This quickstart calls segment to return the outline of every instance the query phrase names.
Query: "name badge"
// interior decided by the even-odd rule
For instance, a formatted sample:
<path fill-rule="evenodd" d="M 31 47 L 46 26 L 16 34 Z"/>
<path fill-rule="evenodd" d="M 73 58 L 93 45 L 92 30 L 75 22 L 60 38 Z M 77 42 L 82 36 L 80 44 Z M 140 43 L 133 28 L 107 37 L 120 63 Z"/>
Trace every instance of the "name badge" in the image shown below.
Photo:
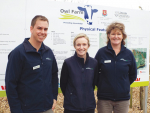
<path fill-rule="evenodd" d="M 38 66 L 34 66 L 33 69 L 34 70 L 40 68 L 40 65 L 36 65 Z"/>
<path fill-rule="evenodd" d="M 111 60 L 105 60 L 104 63 L 111 63 Z"/>

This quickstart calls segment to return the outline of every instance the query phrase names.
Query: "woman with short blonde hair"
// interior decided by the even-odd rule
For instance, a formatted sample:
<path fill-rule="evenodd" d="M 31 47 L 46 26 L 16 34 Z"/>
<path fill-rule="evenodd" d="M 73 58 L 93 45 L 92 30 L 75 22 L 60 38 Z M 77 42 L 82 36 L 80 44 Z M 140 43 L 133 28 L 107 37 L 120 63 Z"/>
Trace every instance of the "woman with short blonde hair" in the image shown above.
<path fill-rule="evenodd" d="M 61 73 L 60 84 L 61 89 L 64 96 L 64 113 L 94 113 L 96 105 L 95 101 L 94 94 L 95 83 L 98 72 L 97 61 L 89 56 L 88 52 L 87 52 L 90 45 L 89 39 L 87 35 L 83 33 L 79 33 L 74 39 L 73 44 L 76 51 L 75 52 L 74 56 L 71 57 L 65 60 L 63 64 Z"/>

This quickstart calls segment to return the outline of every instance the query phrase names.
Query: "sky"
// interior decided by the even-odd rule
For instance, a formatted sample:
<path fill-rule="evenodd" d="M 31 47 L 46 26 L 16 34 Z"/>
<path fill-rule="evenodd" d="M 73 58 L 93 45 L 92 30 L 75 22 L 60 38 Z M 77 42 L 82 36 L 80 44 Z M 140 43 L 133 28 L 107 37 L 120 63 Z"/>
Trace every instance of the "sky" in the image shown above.
<path fill-rule="evenodd" d="M 65 2 L 80 3 L 87 4 L 96 5 L 109 6 L 114 7 L 125 8 L 129 9 L 142 10 L 138 7 L 140 6 L 144 11 L 150 11 L 150 0 L 50 0 L 53 1 L 60 1 Z"/>

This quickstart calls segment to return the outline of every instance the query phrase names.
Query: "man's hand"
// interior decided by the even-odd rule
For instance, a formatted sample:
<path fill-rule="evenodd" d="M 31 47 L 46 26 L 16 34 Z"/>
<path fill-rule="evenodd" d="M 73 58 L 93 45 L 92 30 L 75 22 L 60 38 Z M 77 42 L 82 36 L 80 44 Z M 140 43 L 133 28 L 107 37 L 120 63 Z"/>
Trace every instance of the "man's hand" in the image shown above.
<path fill-rule="evenodd" d="M 53 103 L 52 110 L 54 110 L 56 105 L 56 101 L 57 102 L 54 98 L 53 100 Z"/>

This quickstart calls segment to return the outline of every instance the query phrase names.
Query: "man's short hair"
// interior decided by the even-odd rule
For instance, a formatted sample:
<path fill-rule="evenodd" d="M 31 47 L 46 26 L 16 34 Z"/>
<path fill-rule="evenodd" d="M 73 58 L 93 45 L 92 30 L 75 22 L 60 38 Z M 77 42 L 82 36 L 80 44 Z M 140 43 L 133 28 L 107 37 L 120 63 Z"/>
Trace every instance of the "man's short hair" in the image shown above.
<path fill-rule="evenodd" d="M 32 20 L 31 22 L 31 26 L 34 27 L 34 25 L 35 25 L 37 20 L 46 21 L 48 22 L 49 25 L 49 23 L 48 19 L 44 16 L 40 15 L 36 15 Z"/>

